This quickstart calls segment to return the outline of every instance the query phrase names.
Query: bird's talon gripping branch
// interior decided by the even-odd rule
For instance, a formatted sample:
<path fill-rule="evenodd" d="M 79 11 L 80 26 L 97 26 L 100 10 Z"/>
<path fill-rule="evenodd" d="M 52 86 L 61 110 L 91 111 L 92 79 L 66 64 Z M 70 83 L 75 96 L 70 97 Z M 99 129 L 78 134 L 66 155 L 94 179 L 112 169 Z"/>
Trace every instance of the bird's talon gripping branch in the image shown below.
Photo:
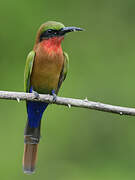
<path fill-rule="evenodd" d="M 52 102 L 56 102 L 57 98 L 57 96 L 54 89 L 53 91 L 52 89 L 52 94 L 53 98 Z"/>
<path fill-rule="evenodd" d="M 37 99 L 39 98 L 39 95 L 36 91 L 32 90 L 32 94 L 33 92 L 36 100 Z"/>

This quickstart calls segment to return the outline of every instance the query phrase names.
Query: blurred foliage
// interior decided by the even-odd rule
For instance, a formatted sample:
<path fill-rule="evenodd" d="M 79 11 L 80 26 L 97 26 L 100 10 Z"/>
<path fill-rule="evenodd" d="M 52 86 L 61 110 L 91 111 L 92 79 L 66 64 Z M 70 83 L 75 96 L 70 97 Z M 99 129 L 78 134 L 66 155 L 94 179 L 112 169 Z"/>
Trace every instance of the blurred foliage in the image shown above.
<path fill-rule="evenodd" d="M 54 20 L 62 22 L 68 26 L 72 25 L 81 27 L 87 30 L 80 33 L 72 33 L 66 36 L 63 47 L 68 53 L 70 58 L 70 67 L 68 75 L 59 94 L 66 97 L 83 98 L 88 97 L 89 100 L 98 101 L 118 105 L 135 107 L 135 85 L 134 81 L 135 73 L 135 11 L 135 1 L 131 0 L 104 0 L 66 1 L 58 0 L 60 1 L 38 0 L 39 1 L 25 0 L 21 1 L 13 0 L 9 0 L 5 1 L 1 0 L 0 5 L 1 28 L 0 29 L 0 68 L 1 90 L 23 91 L 23 74 L 26 56 L 33 46 L 37 29 L 44 22 L 50 20 Z M 36 173 L 31 176 L 24 175 L 22 171 L 23 137 L 23 133 L 26 120 L 26 111 L 24 102 L 19 103 L 12 101 L 0 100 L 0 140 L 1 144 L 0 153 L 0 179 L 8 180 L 11 179 L 28 179 L 67 180 L 115 180 L 126 180 L 135 178 L 135 117 L 129 117 L 83 109 L 75 108 L 69 109 L 63 106 L 51 105 L 47 110 L 42 119 L 42 137 L 39 149 L 39 153 Z"/>

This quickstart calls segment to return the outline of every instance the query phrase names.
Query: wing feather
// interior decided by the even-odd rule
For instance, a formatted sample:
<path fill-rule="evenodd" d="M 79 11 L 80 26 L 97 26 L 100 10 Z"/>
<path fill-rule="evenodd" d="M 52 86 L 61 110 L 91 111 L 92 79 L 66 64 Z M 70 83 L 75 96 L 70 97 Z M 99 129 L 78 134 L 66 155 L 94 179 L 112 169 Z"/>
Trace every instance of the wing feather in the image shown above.
<path fill-rule="evenodd" d="M 69 58 L 67 53 L 65 52 L 63 53 L 64 57 L 64 62 L 62 70 L 60 74 L 59 82 L 58 83 L 57 92 L 55 93 L 58 93 L 59 89 L 60 88 L 62 83 L 66 78 L 69 66 Z"/>
<path fill-rule="evenodd" d="M 35 56 L 35 51 L 31 51 L 28 55 L 26 61 L 25 69 L 24 74 L 24 88 L 25 92 L 29 92 L 30 88 L 30 77 L 32 70 L 34 60 Z"/>

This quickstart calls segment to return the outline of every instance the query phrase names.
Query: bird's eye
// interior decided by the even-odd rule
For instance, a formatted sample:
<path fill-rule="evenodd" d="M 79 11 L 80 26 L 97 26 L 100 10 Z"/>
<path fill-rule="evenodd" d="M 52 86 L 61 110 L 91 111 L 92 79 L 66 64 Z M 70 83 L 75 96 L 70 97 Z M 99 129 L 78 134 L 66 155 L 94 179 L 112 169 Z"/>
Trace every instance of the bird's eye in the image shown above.
<path fill-rule="evenodd" d="M 54 30 L 48 29 L 47 32 L 49 34 L 51 34 L 53 31 Z"/>

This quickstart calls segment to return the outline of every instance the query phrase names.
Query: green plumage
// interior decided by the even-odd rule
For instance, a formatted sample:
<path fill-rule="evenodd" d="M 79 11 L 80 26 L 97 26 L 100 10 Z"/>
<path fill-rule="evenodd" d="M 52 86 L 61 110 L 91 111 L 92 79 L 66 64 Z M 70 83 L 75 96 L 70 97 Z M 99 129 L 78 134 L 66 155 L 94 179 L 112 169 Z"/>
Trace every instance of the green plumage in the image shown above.
<path fill-rule="evenodd" d="M 34 60 L 35 54 L 34 50 L 30 52 L 27 57 L 26 62 L 24 74 L 24 90 L 25 92 L 29 92 L 30 86 L 30 77 L 32 70 Z"/>

